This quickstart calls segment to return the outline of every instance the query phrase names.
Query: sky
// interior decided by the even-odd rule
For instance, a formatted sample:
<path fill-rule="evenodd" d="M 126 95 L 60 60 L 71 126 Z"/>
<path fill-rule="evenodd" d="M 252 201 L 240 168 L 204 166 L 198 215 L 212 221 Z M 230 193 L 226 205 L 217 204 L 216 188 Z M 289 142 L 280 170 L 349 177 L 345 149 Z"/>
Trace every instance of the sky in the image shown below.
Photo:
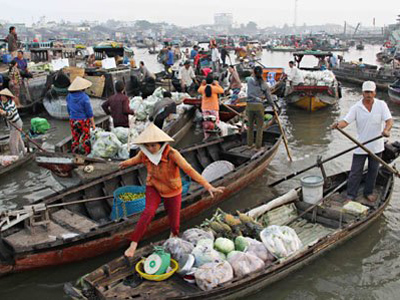
<path fill-rule="evenodd" d="M 144 19 L 154 22 L 166 22 L 185 27 L 195 25 L 213 23 L 215 13 L 232 13 L 235 22 L 239 24 L 254 21 L 261 27 L 274 26 L 281 26 L 286 23 L 292 25 L 294 21 L 295 0 L 280 0 L 276 1 L 260 0 L 245 1 L 241 0 L 202 0 L 198 1 L 184 0 L 115 0 L 111 1 L 79 0 L 58 1 L 50 0 L 19 0 L 2 3 L 2 12 L 16 12 L 1 15 L 0 19 L 30 24 L 41 16 L 46 16 L 46 21 L 58 21 L 62 19 L 68 21 L 77 22 L 83 20 L 95 20 L 104 21 L 110 19 L 129 21 Z M 380 26 L 395 23 L 397 14 L 400 14 L 400 7 L 399 2 L 393 0 L 365 1 L 337 0 L 333 1 L 313 0 L 297 0 L 297 25 L 317 25 L 329 23 L 342 24 L 347 23 L 354 26 L 359 22 L 366 26 L 373 26 L 373 19 L 376 19 L 376 26 Z"/>

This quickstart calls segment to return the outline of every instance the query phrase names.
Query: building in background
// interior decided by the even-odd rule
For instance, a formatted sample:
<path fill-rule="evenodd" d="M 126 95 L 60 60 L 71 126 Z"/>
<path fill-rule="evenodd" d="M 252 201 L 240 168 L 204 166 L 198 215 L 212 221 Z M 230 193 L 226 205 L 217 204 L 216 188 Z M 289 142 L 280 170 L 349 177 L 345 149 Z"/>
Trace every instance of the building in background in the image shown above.
<path fill-rule="evenodd" d="M 214 24 L 215 30 L 221 33 L 225 33 L 226 34 L 230 32 L 232 28 L 233 24 L 233 15 L 230 13 L 216 13 L 218 14 L 214 14 Z"/>

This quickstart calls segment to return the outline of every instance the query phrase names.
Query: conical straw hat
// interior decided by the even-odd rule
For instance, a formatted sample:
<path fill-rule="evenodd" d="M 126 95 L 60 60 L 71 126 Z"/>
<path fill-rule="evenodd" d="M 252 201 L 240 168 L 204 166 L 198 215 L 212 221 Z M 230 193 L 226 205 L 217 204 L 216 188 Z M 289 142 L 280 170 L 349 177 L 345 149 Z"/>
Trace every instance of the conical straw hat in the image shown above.
<path fill-rule="evenodd" d="M 6 88 L 0 91 L 0 95 L 2 95 L 14 98 L 15 97 L 11 92 L 9 89 Z"/>
<path fill-rule="evenodd" d="M 79 76 L 77 76 L 72 83 L 68 88 L 68 91 L 79 91 L 84 90 L 92 86 L 92 82 L 83 78 Z"/>
<path fill-rule="evenodd" d="M 173 142 L 174 140 L 168 135 L 160 129 L 153 123 L 152 123 L 132 142 L 135 144 L 155 143 L 162 142 Z"/>

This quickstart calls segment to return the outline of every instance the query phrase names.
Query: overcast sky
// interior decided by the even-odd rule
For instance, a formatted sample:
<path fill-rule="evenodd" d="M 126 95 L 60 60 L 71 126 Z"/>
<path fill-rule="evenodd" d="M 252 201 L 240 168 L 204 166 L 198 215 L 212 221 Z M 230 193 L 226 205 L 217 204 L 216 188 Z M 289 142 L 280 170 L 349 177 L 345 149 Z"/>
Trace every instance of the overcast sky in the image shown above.
<path fill-rule="evenodd" d="M 48 21 L 57 21 L 62 19 L 70 21 L 91 20 L 103 21 L 111 19 L 130 21 L 141 19 L 146 19 L 153 22 L 163 21 L 183 26 L 213 23 L 213 17 L 215 13 L 232 13 L 235 23 L 246 23 L 253 20 L 261 27 L 276 25 L 281 26 L 286 23 L 293 24 L 294 20 L 294 14 L 295 0 L 254 0 L 250 1 L 238 0 L 202 0 L 198 1 L 186 0 L 115 0 L 111 1 L 79 0 L 58 1 L 50 0 L 20 0 L 18 1 L 2 1 L 2 14 L 0 19 L 7 19 L 14 22 L 22 22 L 30 24 L 41 16 L 45 15 Z M 400 12 L 399 2 L 393 0 L 365 1 L 337 0 L 333 1 L 313 0 L 298 0 L 298 10 L 297 25 L 305 23 L 309 25 L 330 23 L 343 24 L 345 20 L 350 24 L 355 25 L 359 22 L 366 26 L 372 26 L 374 16 L 376 20 L 376 26 L 380 26 L 395 23 L 396 17 Z"/>

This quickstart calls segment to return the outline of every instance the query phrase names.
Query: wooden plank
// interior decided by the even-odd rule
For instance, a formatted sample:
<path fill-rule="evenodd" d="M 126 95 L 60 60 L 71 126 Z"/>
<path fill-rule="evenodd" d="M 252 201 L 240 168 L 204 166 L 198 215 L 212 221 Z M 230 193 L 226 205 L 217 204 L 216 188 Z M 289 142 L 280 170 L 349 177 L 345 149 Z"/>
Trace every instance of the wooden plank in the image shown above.
<path fill-rule="evenodd" d="M 86 233 L 91 231 L 92 229 L 97 227 L 98 225 L 97 223 L 90 219 L 66 209 L 61 209 L 56 212 L 51 214 L 51 218 L 57 223 L 64 227 L 69 227 L 76 231 L 83 233 Z"/>

